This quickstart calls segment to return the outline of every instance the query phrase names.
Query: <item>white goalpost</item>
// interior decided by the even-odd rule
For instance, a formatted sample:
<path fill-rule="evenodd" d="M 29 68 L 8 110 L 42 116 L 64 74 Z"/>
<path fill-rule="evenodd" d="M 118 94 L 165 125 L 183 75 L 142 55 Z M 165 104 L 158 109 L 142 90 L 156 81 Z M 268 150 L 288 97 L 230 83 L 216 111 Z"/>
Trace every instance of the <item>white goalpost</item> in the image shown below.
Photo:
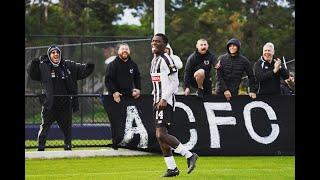
<path fill-rule="evenodd" d="M 162 33 L 165 34 L 165 0 L 154 0 L 154 34 L 158 33 Z"/>

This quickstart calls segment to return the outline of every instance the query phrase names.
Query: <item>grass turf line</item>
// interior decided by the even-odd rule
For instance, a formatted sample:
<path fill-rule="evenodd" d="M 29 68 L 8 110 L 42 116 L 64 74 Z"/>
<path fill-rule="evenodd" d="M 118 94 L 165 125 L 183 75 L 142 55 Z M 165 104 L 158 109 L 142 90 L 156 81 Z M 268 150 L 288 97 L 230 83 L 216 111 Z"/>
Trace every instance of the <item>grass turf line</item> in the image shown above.
<path fill-rule="evenodd" d="M 117 157 L 102 157 L 80 158 L 50 159 L 27 159 L 25 162 L 25 175 L 26 179 L 99 179 L 116 179 L 131 180 L 135 179 L 140 180 L 159 179 L 166 169 L 164 160 L 160 155 L 156 156 L 139 156 L 127 157 L 123 156 Z M 186 174 L 187 167 L 186 158 L 179 156 L 175 156 L 175 160 L 180 171 L 179 179 L 231 179 L 229 180 L 240 179 L 295 179 L 295 164 L 294 166 L 295 156 L 234 156 L 230 157 L 226 156 L 202 156 L 198 159 L 196 169 L 190 174 Z"/>

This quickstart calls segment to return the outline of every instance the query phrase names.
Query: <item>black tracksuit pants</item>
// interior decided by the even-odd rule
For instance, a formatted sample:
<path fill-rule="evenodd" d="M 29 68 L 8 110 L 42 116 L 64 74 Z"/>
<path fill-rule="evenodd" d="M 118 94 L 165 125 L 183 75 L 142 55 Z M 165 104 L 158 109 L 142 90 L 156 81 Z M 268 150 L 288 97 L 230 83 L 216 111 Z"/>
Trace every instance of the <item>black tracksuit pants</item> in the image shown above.
<path fill-rule="evenodd" d="M 38 148 L 45 148 L 45 146 L 48 134 L 51 126 L 53 122 L 57 121 L 58 124 L 63 133 L 64 137 L 64 142 L 65 146 L 70 145 L 71 147 L 71 139 L 72 119 L 72 111 L 71 104 L 67 103 L 63 109 L 59 108 L 60 109 L 53 108 L 49 110 L 44 108 L 42 108 L 41 116 L 42 118 L 42 123 L 39 130 L 38 135 Z"/>

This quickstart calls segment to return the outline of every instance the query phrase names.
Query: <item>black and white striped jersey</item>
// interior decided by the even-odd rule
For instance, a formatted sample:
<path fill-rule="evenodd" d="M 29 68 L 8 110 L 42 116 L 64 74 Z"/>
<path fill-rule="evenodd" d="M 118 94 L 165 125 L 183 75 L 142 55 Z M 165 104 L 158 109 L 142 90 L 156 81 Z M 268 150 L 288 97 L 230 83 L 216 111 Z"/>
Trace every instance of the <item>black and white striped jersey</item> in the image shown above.
<path fill-rule="evenodd" d="M 152 81 L 153 86 L 153 90 L 152 92 L 154 96 L 154 104 L 159 102 L 162 99 L 166 100 L 168 104 L 170 104 L 173 108 L 175 99 L 174 94 L 177 88 L 178 88 L 179 82 L 177 70 L 172 59 L 171 59 L 169 55 L 165 54 L 163 54 L 152 59 L 150 73 Z"/>

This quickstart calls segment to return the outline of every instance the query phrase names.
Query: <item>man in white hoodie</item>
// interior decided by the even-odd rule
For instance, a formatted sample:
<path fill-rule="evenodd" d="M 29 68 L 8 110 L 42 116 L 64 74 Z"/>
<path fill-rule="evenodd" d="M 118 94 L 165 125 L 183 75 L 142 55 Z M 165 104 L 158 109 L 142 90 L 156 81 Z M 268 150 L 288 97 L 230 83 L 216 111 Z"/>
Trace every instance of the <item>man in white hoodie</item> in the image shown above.
<path fill-rule="evenodd" d="M 168 43 L 167 46 L 165 48 L 165 53 L 166 53 L 171 57 L 174 62 L 175 67 L 177 68 L 177 71 L 183 67 L 183 64 L 179 56 L 173 54 L 173 51 L 170 45 Z M 175 94 L 177 94 L 179 90 L 179 85 L 175 91 Z"/>
<path fill-rule="evenodd" d="M 165 49 L 165 53 L 166 53 L 172 58 L 177 69 L 181 69 L 183 66 L 183 64 L 179 56 L 173 54 L 173 51 L 170 45 L 168 43 Z"/>

